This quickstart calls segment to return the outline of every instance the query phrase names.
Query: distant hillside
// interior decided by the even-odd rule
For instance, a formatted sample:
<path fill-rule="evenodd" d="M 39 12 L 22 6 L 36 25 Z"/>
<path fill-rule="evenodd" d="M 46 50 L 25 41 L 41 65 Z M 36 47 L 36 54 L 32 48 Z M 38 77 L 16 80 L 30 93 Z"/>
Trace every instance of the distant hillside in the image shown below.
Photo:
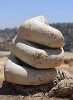
<path fill-rule="evenodd" d="M 64 50 L 67 51 L 73 51 L 73 23 L 59 23 L 55 24 L 52 24 L 50 25 L 60 30 L 62 33 L 65 39 L 65 43 Z"/>
<path fill-rule="evenodd" d="M 49 24 L 52 26 L 60 30 L 62 33 L 65 39 L 65 43 L 64 50 L 67 51 L 73 51 L 73 23 L 55 23 L 57 24 L 53 23 L 55 24 Z M 17 28 L 13 28 L 11 29 L 7 28 L 3 30 L 1 28 L 0 31 L 0 50 L 9 50 L 10 48 L 10 43 L 11 41 L 18 32 L 18 29 Z"/>
<path fill-rule="evenodd" d="M 17 33 L 18 31 L 18 29 L 16 28 L 11 28 L 13 29 L 7 28 L 3 29 L 5 30 L 0 29 L 0 42 L 11 41 Z"/>

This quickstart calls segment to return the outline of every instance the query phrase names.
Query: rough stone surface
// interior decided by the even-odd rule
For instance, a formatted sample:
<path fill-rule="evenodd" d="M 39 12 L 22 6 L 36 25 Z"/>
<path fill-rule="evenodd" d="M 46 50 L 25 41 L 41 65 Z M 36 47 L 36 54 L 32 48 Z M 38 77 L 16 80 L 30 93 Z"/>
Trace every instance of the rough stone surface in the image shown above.
<path fill-rule="evenodd" d="M 42 47 L 41 45 L 39 45 L 40 48 L 38 48 L 38 46 L 35 44 L 35 45 L 29 42 L 26 41 L 17 37 L 17 38 L 14 38 L 14 40 L 12 41 L 12 44 L 11 44 L 11 50 L 13 54 L 14 54 L 15 56 L 18 57 L 20 60 L 36 68 L 39 68 L 39 69 L 49 69 L 49 68 L 53 68 L 58 66 L 61 65 L 62 62 L 63 62 L 63 57 L 64 57 L 64 51 L 63 51 L 63 48 L 59 48 L 59 49 L 52 49 L 52 48 Z M 42 48 L 42 49 L 39 49 Z"/>
<path fill-rule="evenodd" d="M 23 38 L 30 41 L 44 45 L 50 47 L 55 48 L 59 48 L 64 46 L 64 37 L 63 37 L 61 32 L 58 30 L 44 23 L 39 20 L 35 19 L 34 21 L 34 19 L 30 19 L 30 20 L 25 21 L 21 24 L 19 28 L 19 32 L 18 36 L 21 38 Z"/>
<path fill-rule="evenodd" d="M 5 65 L 5 70 L 4 68 L 5 72 L 4 70 L 5 74 L 5 77 L 6 81 L 7 81 L 18 84 L 25 85 L 37 85 L 42 84 L 49 83 L 54 80 L 57 74 L 57 72 L 55 68 L 53 69 L 48 69 L 50 70 L 46 69 L 47 70 L 34 69 L 30 66 L 22 62 L 16 58 L 12 55 L 11 54 L 8 60 Z"/>
<path fill-rule="evenodd" d="M 48 25 L 49 25 L 48 22 L 44 16 L 39 16 L 35 17 L 29 20 L 38 20 Z"/>
<path fill-rule="evenodd" d="M 64 79 L 60 81 L 59 81 L 56 86 L 52 88 L 49 92 L 49 96 L 53 96 L 64 97 L 68 97 L 72 95 L 73 93 L 73 79 Z"/>

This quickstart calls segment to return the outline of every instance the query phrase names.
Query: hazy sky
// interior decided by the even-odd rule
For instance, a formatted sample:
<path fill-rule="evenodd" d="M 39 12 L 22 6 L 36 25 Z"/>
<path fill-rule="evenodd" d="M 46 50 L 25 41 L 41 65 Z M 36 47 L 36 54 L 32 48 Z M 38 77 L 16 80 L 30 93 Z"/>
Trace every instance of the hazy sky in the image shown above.
<path fill-rule="evenodd" d="M 49 23 L 64 22 L 73 22 L 73 0 L 0 0 L 0 28 L 4 28 L 8 27 L 10 28 L 14 27 L 18 27 L 22 21 L 23 21 L 30 18 L 40 15 L 44 15 L 48 21 Z"/>

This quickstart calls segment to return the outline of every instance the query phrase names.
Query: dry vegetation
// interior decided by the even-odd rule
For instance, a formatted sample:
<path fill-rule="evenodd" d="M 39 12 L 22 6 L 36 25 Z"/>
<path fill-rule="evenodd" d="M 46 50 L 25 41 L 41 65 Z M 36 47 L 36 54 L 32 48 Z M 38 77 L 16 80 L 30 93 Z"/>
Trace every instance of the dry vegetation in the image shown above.
<path fill-rule="evenodd" d="M 42 85 L 38 86 L 23 86 L 23 90 L 21 87 L 22 86 L 12 84 L 10 83 L 6 83 L 8 82 L 4 81 L 4 65 L 7 59 L 10 52 L 8 54 L 6 51 L 6 53 L 1 52 L 2 55 L 0 57 L 0 100 L 71 100 L 69 99 L 73 100 L 73 98 L 65 98 L 51 97 L 51 99 L 48 95 L 48 92 L 51 86 L 51 84 Z M 60 67 L 65 69 L 71 73 L 72 75 L 73 73 L 73 53 L 66 52 L 65 54 L 64 61 L 62 65 Z M 6 54 L 7 53 L 7 56 Z"/>

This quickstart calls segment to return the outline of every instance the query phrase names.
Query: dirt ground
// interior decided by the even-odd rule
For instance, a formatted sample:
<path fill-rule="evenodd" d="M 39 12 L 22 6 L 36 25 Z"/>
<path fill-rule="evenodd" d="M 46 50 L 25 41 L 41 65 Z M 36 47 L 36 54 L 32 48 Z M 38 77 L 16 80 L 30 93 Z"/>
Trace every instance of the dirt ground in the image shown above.
<path fill-rule="evenodd" d="M 6 55 L 1 55 L 0 58 L 0 100 L 73 100 L 73 98 L 64 98 L 52 97 L 50 98 L 48 94 L 49 89 L 50 91 L 51 85 L 51 84 L 40 85 L 38 86 L 24 86 L 16 85 L 6 82 L 4 78 L 4 65 L 8 57 L 8 55 L 4 54 Z M 73 74 L 73 53 L 66 52 L 65 54 L 64 61 L 62 65 L 60 67 L 68 71 L 72 74 Z"/>

